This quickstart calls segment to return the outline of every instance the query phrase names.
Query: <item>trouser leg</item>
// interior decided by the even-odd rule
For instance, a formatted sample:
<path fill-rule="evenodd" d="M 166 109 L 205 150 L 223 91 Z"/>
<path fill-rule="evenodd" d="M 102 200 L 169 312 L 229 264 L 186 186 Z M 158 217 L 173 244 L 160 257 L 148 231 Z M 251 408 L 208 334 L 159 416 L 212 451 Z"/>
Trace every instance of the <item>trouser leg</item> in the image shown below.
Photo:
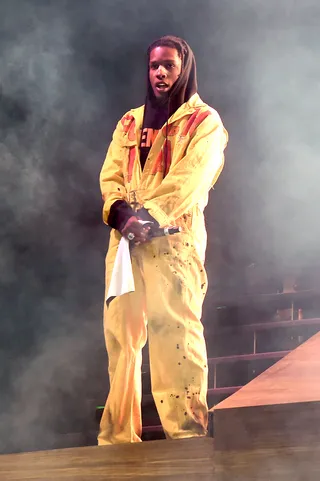
<path fill-rule="evenodd" d="M 112 300 L 107 309 L 105 305 L 104 314 L 104 330 L 109 362 L 110 389 L 101 421 L 98 439 L 98 444 L 101 445 L 118 443 L 137 442 L 141 441 L 142 424 L 141 417 L 141 377 L 142 349 L 146 342 L 145 291 L 140 269 L 137 263 L 133 258 L 133 268 L 135 283 L 135 292 L 125 294 Z"/>
<path fill-rule="evenodd" d="M 153 240 L 152 245 L 144 259 L 144 270 L 147 281 L 146 286 L 148 326 L 151 377 L 153 395 L 165 433 L 169 438 L 181 438 L 207 435 L 208 410 L 206 400 L 207 392 L 207 379 L 208 373 L 206 347 L 203 332 L 203 327 L 200 321 L 203 301 L 207 286 L 206 273 L 191 240 L 185 242 L 166 239 Z"/>

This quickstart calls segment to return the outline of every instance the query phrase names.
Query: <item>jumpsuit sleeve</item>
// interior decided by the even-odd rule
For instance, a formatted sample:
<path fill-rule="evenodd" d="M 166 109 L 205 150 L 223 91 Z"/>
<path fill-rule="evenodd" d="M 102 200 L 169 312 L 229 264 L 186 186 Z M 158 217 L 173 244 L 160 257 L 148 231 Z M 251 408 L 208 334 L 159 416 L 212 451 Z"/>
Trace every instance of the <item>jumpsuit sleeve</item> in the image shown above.
<path fill-rule="evenodd" d="M 120 120 L 113 134 L 113 135 L 100 175 L 100 185 L 102 196 L 104 202 L 103 209 L 103 221 L 107 224 L 112 204 L 119 200 L 124 201 L 126 196 L 123 171 L 123 162 L 125 154 L 125 148 L 122 141 L 123 133 L 123 128 Z"/>
<path fill-rule="evenodd" d="M 168 226 L 197 204 L 216 182 L 222 170 L 224 163 L 224 152 L 228 139 L 228 134 L 224 127 L 217 113 L 213 112 L 203 120 L 203 122 L 198 126 L 190 140 L 184 155 L 178 162 L 172 165 L 167 175 L 161 183 L 148 197 L 144 203 L 144 207 L 149 210 L 150 214 L 158 221 L 161 226 Z"/>

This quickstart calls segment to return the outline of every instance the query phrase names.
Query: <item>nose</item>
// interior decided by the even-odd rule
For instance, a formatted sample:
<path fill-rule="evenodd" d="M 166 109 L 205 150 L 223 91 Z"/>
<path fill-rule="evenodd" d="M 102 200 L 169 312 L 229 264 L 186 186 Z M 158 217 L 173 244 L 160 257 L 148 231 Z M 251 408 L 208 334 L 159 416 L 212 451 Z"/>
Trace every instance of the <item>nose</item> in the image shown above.
<path fill-rule="evenodd" d="M 157 78 L 162 79 L 166 77 L 166 72 L 163 66 L 159 65 L 159 66 L 156 73 L 157 77 Z"/>

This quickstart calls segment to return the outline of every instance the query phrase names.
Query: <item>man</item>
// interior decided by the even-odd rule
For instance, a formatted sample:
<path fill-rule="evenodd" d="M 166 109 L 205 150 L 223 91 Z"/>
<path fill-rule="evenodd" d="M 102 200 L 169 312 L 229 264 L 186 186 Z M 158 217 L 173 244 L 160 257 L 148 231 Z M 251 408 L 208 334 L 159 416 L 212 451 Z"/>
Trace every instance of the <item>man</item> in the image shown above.
<path fill-rule="evenodd" d="M 131 258 L 136 291 L 115 298 L 104 308 L 104 329 L 109 362 L 110 390 L 102 418 L 98 440 L 99 445 L 141 441 L 141 351 L 146 342 L 148 332 L 152 392 L 166 437 L 173 439 L 207 435 L 207 362 L 203 328 L 200 321 L 203 300 L 206 292 L 207 280 L 204 264 L 206 234 L 203 212 L 208 200 L 208 192 L 219 176 L 224 162 L 223 152 L 227 142 L 227 134 L 216 111 L 203 103 L 197 93 L 196 67 L 193 53 L 185 40 L 167 35 L 153 43 L 148 50 L 148 87 L 145 105 L 130 111 L 120 120 L 114 133 L 100 177 L 101 188 L 104 201 L 103 220 L 112 227 L 106 262 L 106 293 L 109 286 L 117 249 L 122 236 L 131 239 Z M 181 227 L 181 232 L 171 236 L 152 236 L 156 229 L 173 225 Z M 151 226 L 145 227 L 141 220 L 153 221 Z"/>

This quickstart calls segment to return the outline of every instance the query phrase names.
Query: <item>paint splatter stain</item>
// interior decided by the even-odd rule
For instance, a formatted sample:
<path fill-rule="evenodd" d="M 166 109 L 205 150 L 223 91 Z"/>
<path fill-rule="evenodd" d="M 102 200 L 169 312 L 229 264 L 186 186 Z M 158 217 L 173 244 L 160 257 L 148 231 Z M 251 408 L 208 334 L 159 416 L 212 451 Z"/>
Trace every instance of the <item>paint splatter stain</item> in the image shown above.
<path fill-rule="evenodd" d="M 177 399 L 181 396 L 177 395 L 176 398 Z"/>
<path fill-rule="evenodd" d="M 186 359 L 186 356 L 183 356 L 183 359 Z"/>
<path fill-rule="evenodd" d="M 191 396 L 187 396 L 187 399 L 191 399 Z"/>
<path fill-rule="evenodd" d="M 165 401 L 162 400 L 159 402 L 163 403 Z"/>
<path fill-rule="evenodd" d="M 187 416 L 187 412 L 185 412 L 184 415 Z"/>
<path fill-rule="evenodd" d="M 177 349 L 180 349 L 180 347 L 178 343 L 177 345 Z"/>
<path fill-rule="evenodd" d="M 180 361 L 178 364 L 179 365 L 181 365 Z"/>
<path fill-rule="evenodd" d="M 185 244 L 188 248 L 189 247 L 189 243 L 188 242 Z"/>
<path fill-rule="evenodd" d="M 205 286 L 205 283 L 201 284 L 201 288 L 202 290 Z"/>

